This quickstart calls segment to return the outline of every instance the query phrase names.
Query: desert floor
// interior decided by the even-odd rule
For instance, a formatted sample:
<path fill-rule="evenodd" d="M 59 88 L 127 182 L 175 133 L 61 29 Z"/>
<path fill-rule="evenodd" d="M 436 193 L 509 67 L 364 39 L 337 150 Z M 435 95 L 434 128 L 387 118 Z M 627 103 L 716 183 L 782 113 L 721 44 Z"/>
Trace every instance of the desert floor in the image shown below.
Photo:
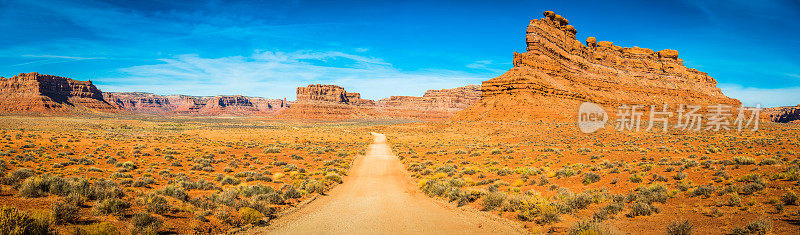
<path fill-rule="evenodd" d="M 331 191 L 330 195 L 312 202 L 298 211 L 275 220 L 270 228 L 247 231 L 252 234 L 268 233 L 275 234 L 352 234 L 353 232 L 371 234 L 466 234 L 504 234 L 525 233 L 522 228 L 510 221 L 489 216 L 477 211 L 470 211 L 440 204 L 420 192 L 407 174 L 400 161 L 391 151 L 386 142 L 385 135 L 373 133 L 375 137 L 366 154 L 357 158 L 343 184 Z"/>
<path fill-rule="evenodd" d="M 370 233 L 537 233 L 663 234 L 670 231 L 690 229 L 694 234 L 743 234 L 752 233 L 797 234 L 800 228 L 800 136 L 800 125 L 763 123 L 758 132 L 619 132 L 606 129 L 594 134 L 581 134 L 572 123 L 516 122 L 408 122 L 392 120 L 316 121 L 303 122 L 251 117 L 192 117 L 122 116 L 97 114 L 78 117 L 0 115 L 0 206 L 0 215 L 33 232 L 44 228 L 62 234 L 167 233 L 347 233 L 355 230 Z"/>

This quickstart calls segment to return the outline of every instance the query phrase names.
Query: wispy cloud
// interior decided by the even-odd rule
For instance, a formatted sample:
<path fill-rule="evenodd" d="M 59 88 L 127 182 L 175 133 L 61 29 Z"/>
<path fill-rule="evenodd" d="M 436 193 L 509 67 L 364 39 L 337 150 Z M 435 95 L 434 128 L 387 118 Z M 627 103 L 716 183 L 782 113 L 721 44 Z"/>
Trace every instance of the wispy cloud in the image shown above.
<path fill-rule="evenodd" d="M 776 88 L 772 89 L 768 88 L 744 87 L 736 84 L 719 84 L 719 86 L 725 95 L 739 99 L 745 106 L 754 106 L 759 103 L 763 107 L 792 106 L 800 104 L 800 87 Z"/>
<path fill-rule="evenodd" d="M 494 73 L 502 73 L 505 71 L 503 70 L 490 67 L 491 66 L 495 64 L 490 60 L 480 60 L 466 65 L 467 68 L 482 70 L 485 70 Z"/>
<path fill-rule="evenodd" d="M 258 51 L 248 56 L 237 56 L 214 58 L 207 58 L 192 54 L 187 54 L 163 59 L 161 64 L 137 66 L 121 69 L 119 77 L 100 78 L 94 79 L 101 89 L 112 91 L 145 91 L 163 94 L 183 94 L 204 95 L 235 94 L 294 99 L 296 87 L 319 83 L 335 84 L 343 86 L 349 91 L 362 93 L 365 98 L 378 99 L 396 95 L 420 95 L 428 88 L 450 88 L 479 82 L 488 79 L 487 75 L 448 70 L 430 70 L 407 71 L 401 70 L 379 58 L 356 55 L 335 51 L 316 52 L 304 51 L 285 52 L 267 51 Z"/>
<path fill-rule="evenodd" d="M 84 57 L 72 56 L 52 55 L 22 55 L 22 57 L 41 58 L 53 58 L 57 59 L 76 60 L 83 60 L 102 59 L 106 59 L 106 57 Z"/>

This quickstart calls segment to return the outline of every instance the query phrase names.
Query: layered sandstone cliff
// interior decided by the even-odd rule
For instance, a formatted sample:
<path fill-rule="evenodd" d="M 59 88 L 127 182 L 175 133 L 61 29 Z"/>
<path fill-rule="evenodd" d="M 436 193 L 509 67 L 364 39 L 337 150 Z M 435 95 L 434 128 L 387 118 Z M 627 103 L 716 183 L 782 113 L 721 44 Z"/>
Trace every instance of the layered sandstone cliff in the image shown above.
<path fill-rule="evenodd" d="M 433 110 L 455 112 L 466 108 L 480 100 L 480 86 L 474 85 L 467 86 L 450 89 L 434 90 L 427 90 L 422 97 L 408 96 L 392 96 L 388 98 L 382 99 L 376 102 L 379 107 L 399 109 L 420 110 Z"/>
<path fill-rule="evenodd" d="M 791 106 L 770 108 L 766 108 L 761 111 L 762 116 L 762 120 L 783 123 L 800 123 L 800 105 L 795 106 Z"/>
<path fill-rule="evenodd" d="M 258 97 L 237 96 L 197 96 L 175 95 L 163 96 L 149 93 L 133 92 L 120 92 L 118 93 L 104 93 L 104 98 L 121 109 L 142 113 L 159 113 L 189 115 L 206 115 L 210 116 L 221 115 L 235 115 L 239 116 L 273 114 L 289 107 L 285 100 L 277 99 L 270 99 Z"/>
<path fill-rule="evenodd" d="M 348 92 L 341 86 L 316 84 L 297 88 L 297 101 L 284 115 L 285 117 L 311 119 L 355 119 L 374 118 L 431 119 L 442 119 L 451 117 L 455 112 L 465 108 L 478 100 L 480 96 L 480 87 L 473 85 L 451 89 L 435 90 L 429 90 L 422 97 L 408 96 L 395 96 L 377 101 L 362 99 L 359 93 Z"/>
<path fill-rule="evenodd" d="M 500 76 L 483 82 L 482 87 L 481 101 L 458 114 L 458 119 L 471 120 L 488 118 L 505 120 L 555 118 L 574 119 L 579 104 L 585 101 L 597 103 L 607 107 L 616 107 L 623 104 L 638 105 L 689 104 L 706 105 L 715 104 L 742 105 L 739 101 L 723 95 L 720 89 L 716 87 L 716 81 L 705 73 L 685 66 L 675 50 L 666 49 L 657 52 L 650 49 L 635 47 L 628 48 L 615 45 L 607 41 L 598 41 L 593 37 L 589 37 L 584 44 L 576 39 L 577 30 L 565 18 L 550 11 L 546 11 L 543 18 L 531 20 L 526 32 L 527 53 L 514 53 L 512 69 Z"/>
<path fill-rule="evenodd" d="M 23 113 L 78 112 L 83 112 L 91 110 L 96 111 L 115 111 L 115 107 L 105 101 L 101 91 L 94 86 L 91 81 L 77 81 L 69 78 L 56 76 L 39 74 L 35 73 L 22 73 L 10 78 L 4 78 L 0 77 L 0 112 Z"/>

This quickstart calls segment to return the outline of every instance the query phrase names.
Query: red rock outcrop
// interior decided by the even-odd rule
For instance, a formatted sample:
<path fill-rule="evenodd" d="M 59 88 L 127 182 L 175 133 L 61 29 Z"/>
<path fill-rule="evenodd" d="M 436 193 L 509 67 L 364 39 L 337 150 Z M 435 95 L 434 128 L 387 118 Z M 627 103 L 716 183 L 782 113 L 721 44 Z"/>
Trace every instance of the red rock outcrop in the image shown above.
<path fill-rule="evenodd" d="M 372 100 L 361 99 L 360 93 L 347 92 L 344 88 L 336 85 L 313 84 L 306 87 L 297 87 L 297 102 L 327 102 L 357 105 L 375 105 Z"/>
<path fill-rule="evenodd" d="M 800 123 L 800 105 L 795 106 L 788 106 L 782 107 L 766 108 L 761 111 L 762 120 L 767 121 L 783 123 Z"/>
<path fill-rule="evenodd" d="M 157 95 L 149 93 L 133 92 L 128 92 L 112 93 L 104 92 L 103 94 L 104 100 L 122 109 L 138 112 L 157 113 L 172 111 L 173 106 L 167 97 Z"/>
<path fill-rule="evenodd" d="M 392 96 L 389 98 L 382 99 L 376 102 L 379 107 L 386 108 L 400 109 L 417 110 L 429 110 L 449 112 L 455 112 L 466 108 L 480 100 L 480 86 L 474 85 L 467 86 L 450 89 L 434 90 L 427 90 L 422 97 L 408 96 Z"/>
<path fill-rule="evenodd" d="M 597 103 L 607 107 L 616 107 L 623 104 L 650 105 L 673 104 L 691 104 L 704 105 L 715 104 L 742 105 L 739 101 L 723 95 L 720 89 L 716 87 L 716 81 L 705 73 L 685 66 L 677 51 L 667 49 L 656 52 L 650 49 L 636 47 L 628 48 L 615 45 L 607 41 L 598 41 L 593 37 L 588 38 L 585 45 L 576 39 L 577 30 L 565 18 L 547 10 L 544 18 L 531 20 L 526 33 L 527 53 L 514 53 L 513 68 L 502 75 L 482 83 L 481 101 L 456 115 L 461 120 L 494 119 L 506 120 L 533 119 L 576 118 L 578 105 L 585 101 Z"/>
<path fill-rule="evenodd" d="M 297 88 L 297 100 L 284 115 L 285 117 L 311 119 L 350 119 L 383 118 L 422 119 L 427 120 L 449 118 L 457 111 L 467 107 L 479 99 L 480 93 L 479 86 L 472 85 L 460 88 L 427 91 L 423 97 L 407 96 L 395 96 L 377 101 L 362 99 L 359 93 L 347 92 L 341 86 L 316 84 Z"/>
<path fill-rule="evenodd" d="M 221 115 L 234 115 L 239 116 L 273 114 L 280 111 L 288 107 L 287 101 L 279 99 L 270 99 L 258 97 L 234 96 L 195 96 L 177 95 L 163 96 L 149 93 L 133 92 L 123 92 L 119 93 L 103 93 L 107 100 L 119 107 L 126 110 L 143 113 L 159 113 L 189 115 L 206 115 L 210 116 Z"/>
<path fill-rule="evenodd" d="M 0 77 L 0 112 L 23 113 L 48 113 L 97 111 L 112 112 L 116 110 L 114 106 L 105 101 L 101 91 L 94 86 L 91 81 L 77 81 L 69 78 L 49 75 L 34 73 L 22 73 L 10 78 L 4 78 Z"/>

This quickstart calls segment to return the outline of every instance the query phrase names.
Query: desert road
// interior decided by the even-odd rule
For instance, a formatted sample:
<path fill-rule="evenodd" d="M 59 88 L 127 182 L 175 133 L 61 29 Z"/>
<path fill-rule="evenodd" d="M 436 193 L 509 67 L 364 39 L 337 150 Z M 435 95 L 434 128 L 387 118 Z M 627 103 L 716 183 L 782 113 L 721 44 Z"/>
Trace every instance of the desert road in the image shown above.
<path fill-rule="evenodd" d="M 526 232 L 519 225 L 501 218 L 493 217 L 482 212 L 454 207 L 437 202 L 423 194 L 415 185 L 404 169 L 399 159 L 393 155 L 386 141 L 385 135 L 374 133 L 374 143 L 369 146 L 367 154 L 356 159 L 345 182 L 331 190 L 327 196 L 323 196 L 296 211 L 278 218 L 271 222 L 270 226 L 246 231 L 247 234 L 425 234 L 517 234 Z"/>

